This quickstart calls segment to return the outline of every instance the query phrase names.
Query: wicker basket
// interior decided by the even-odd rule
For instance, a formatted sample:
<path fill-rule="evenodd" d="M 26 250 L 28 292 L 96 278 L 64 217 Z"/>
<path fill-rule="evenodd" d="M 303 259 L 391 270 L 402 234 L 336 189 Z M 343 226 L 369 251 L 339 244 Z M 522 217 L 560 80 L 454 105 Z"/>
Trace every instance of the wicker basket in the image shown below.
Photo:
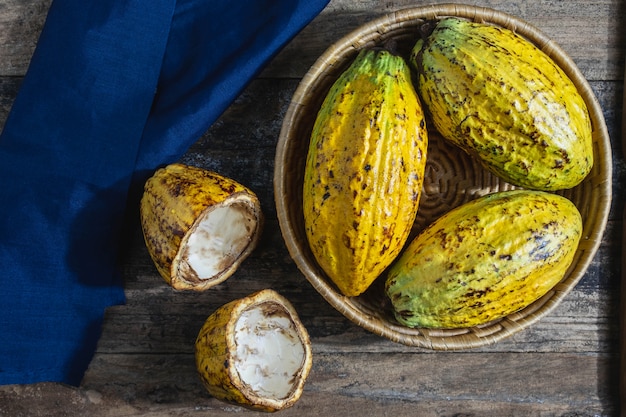
<path fill-rule="evenodd" d="M 315 63 L 302 80 L 294 95 L 284 120 L 277 148 L 274 183 L 278 220 L 290 254 L 301 271 L 317 291 L 335 308 L 353 322 L 374 333 L 403 344 L 441 350 L 473 348 L 493 343 L 529 326 L 553 309 L 581 279 L 597 251 L 606 225 L 611 199 L 611 152 L 609 139 L 601 108 L 587 82 L 570 58 L 553 42 L 530 25 L 510 15 L 490 9 L 454 4 L 444 4 L 400 10 L 366 24 L 332 45 Z M 379 279 L 360 297 L 344 297 L 318 266 L 308 246 L 304 228 L 301 202 L 304 165 L 313 123 L 324 96 L 336 78 L 352 61 L 361 48 L 382 44 L 391 39 L 401 48 L 410 48 L 417 38 L 417 27 L 425 20 L 447 17 L 455 16 L 506 27 L 529 39 L 554 59 L 576 84 L 589 109 L 593 126 L 594 167 L 582 184 L 561 194 L 571 199 L 582 213 L 584 225 L 583 236 L 571 267 L 564 278 L 549 293 L 526 308 L 499 320 L 478 327 L 440 330 L 404 327 L 395 321 L 383 291 L 384 279 Z M 416 233 L 442 214 L 454 207 L 488 193 L 515 188 L 486 171 L 477 162 L 460 150 L 444 141 L 431 129 L 429 133 L 429 146 L 423 195 L 414 229 Z"/>

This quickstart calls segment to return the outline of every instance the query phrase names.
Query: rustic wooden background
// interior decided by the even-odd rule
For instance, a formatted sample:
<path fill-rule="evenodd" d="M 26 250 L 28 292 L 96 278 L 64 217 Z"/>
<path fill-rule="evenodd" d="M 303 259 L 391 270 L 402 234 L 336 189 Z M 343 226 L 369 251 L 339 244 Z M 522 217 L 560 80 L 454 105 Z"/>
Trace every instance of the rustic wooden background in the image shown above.
<path fill-rule="evenodd" d="M 302 398 L 293 408 L 280 412 L 286 416 L 360 415 L 427 416 L 612 416 L 618 413 L 618 312 L 620 280 L 622 214 L 625 188 L 620 132 L 626 40 L 626 5 L 623 0 L 583 0 L 471 1 L 467 3 L 498 9 L 529 21 L 561 45 L 587 77 L 603 108 L 614 151 L 614 199 L 604 241 L 585 277 L 555 310 L 532 327 L 494 345 L 464 352 L 433 352 L 392 343 L 355 326 L 326 303 L 304 279 L 287 253 L 276 219 L 272 186 L 274 152 L 282 120 L 297 83 L 316 58 L 333 42 L 365 22 L 396 9 L 427 4 L 419 1 L 332 0 L 328 7 L 283 50 L 214 125 L 183 157 L 181 161 L 214 170 L 246 184 L 259 195 L 268 221 L 259 247 L 230 280 L 202 294 L 175 293 L 160 279 L 146 252 L 139 229 L 129 231 L 130 248 L 123 261 L 128 304 L 109 309 L 98 350 L 80 388 L 51 384 L 0 386 L 0 416 L 127 416 L 262 415 L 212 399 L 202 388 L 194 370 L 193 343 L 203 320 L 220 305 L 264 288 L 274 288 L 294 304 L 313 340 L 314 364 Z M 51 0 L 0 0 L 0 127 L 2 126 L 24 75 Z"/>

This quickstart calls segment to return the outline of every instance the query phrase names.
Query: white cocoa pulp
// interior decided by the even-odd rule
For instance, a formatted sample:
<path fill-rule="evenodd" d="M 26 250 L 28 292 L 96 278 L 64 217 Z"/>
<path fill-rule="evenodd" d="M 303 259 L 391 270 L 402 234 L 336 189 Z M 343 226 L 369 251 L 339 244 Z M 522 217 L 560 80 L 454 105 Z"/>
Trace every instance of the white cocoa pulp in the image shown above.
<path fill-rule="evenodd" d="M 289 397 L 297 381 L 305 360 L 305 349 L 290 315 L 277 304 L 265 303 L 254 306 L 243 312 L 237 321 L 235 328 L 236 357 L 234 365 L 243 383 L 253 391 L 259 397 L 271 398 L 279 400 Z"/>

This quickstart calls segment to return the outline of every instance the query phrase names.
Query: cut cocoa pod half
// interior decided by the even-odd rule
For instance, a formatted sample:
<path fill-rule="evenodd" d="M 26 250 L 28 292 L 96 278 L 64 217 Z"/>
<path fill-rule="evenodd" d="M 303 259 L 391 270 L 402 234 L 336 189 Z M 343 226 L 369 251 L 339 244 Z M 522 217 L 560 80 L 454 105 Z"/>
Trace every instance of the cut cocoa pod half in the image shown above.
<path fill-rule="evenodd" d="M 251 190 L 235 181 L 209 170 L 177 163 L 169 165 L 156 171 L 146 182 L 140 206 L 141 225 L 147 249 L 159 273 L 169 285 L 178 290 L 205 290 L 224 281 L 235 272 L 241 263 L 255 249 L 261 233 L 263 217 L 259 200 Z"/>
<path fill-rule="evenodd" d="M 266 289 L 224 305 L 207 318 L 198 335 L 195 344 L 195 354 L 196 366 L 201 380 L 208 392 L 215 398 L 253 409 L 271 412 L 287 408 L 295 404 L 301 395 L 312 364 L 312 355 L 310 339 L 295 310 L 288 300 L 273 290 Z"/>

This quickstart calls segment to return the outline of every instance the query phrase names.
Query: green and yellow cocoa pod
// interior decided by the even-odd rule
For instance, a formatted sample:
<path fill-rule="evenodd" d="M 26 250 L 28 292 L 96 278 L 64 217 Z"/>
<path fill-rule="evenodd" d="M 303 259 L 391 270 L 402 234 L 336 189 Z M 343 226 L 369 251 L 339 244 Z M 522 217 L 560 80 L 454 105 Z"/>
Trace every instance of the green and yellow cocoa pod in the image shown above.
<path fill-rule="evenodd" d="M 204 169 L 181 164 L 172 164 L 158 170 L 146 183 L 140 206 L 141 226 L 148 251 L 158 271 L 165 281 L 175 289 L 202 291 L 222 282 L 234 273 L 241 263 L 254 249 L 258 242 L 263 222 L 263 216 L 258 198 L 251 190 L 231 179 Z"/>
<path fill-rule="evenodd" d="M 527 188 L 548 191 L 572 188 L 581 182 L 591 170 L 593 161 L 591 121 L 585 102 L 573 82 L 553 60 L 529 41 L 508 29 L 456 18 L 446 18 L 437 22 L 431 34 L 416 42 L 410 60 L 417 70 L 417 90 L 437 129 L 444 137 L 478 158 L 486 168 L 510 183 Z"/>
<path fill-rule="evenodd" d="M 398 254 L 407 239 L 416 215 L 423 182 L 428 141 L 423 111 L 411 80 L 410 68 L 404 59 L 384 49 L 368 49 L 360 52 L 353 63 L 336 81 L 328 93 L 320 109 L 312 131 L 304 175 L 303 194 L 304 223 L 309 244 L 317 262 L 345 296 L 356 296 L 365 291 Z"/>
<path fill-rule="evenodd" d="M 312 351 L 309 337 L 294 308 L 284 297 L 272 290 L 266 289 L 243 298 L 232 301 L 219 308 L 207 318 L 198 335 L 195 344 L 195 355 L 196 367 L 202 382 L 209 393 L 216 398 L 253 409 L 272 412 L 291 407 L 300 398 L 312 364 Z"/>
<path fill-rule="evenodd" d="M 453 209 L 434 222 L 414 239 L 390 269 L 386 280 L 386 291 L 398 322 L 410 327 L 439 328 L 462 328 L 483 324 L 520 310 L 544 295 L 563 278 L 573 260 L 582 232 L 582 218 L 576 206 L 564 197 L 546 192 L 521 189 L 490 194 Z"/>

